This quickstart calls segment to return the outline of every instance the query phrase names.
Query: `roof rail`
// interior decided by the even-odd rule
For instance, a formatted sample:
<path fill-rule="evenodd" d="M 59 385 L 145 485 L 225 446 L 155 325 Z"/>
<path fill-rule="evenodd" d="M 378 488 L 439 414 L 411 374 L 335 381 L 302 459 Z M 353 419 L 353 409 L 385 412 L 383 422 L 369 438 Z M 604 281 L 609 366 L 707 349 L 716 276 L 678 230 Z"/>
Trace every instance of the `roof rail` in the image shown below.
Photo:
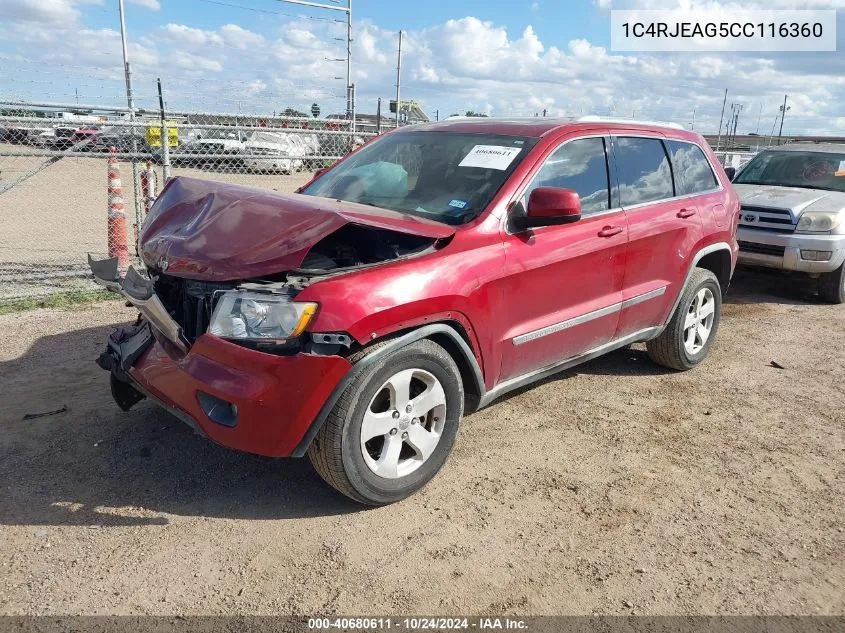
<path fill-rule="evenodd" d="M 683 130 L 686 129 L 680 124 L 672 122 L 668 122 L 645 120 L 640 120 L 629 118 L 608 117 L 592 115 L 584 116 L 577 119 L 578 122 L 613 123 L 619 123 L 645 125 L 653 125 Z"/>

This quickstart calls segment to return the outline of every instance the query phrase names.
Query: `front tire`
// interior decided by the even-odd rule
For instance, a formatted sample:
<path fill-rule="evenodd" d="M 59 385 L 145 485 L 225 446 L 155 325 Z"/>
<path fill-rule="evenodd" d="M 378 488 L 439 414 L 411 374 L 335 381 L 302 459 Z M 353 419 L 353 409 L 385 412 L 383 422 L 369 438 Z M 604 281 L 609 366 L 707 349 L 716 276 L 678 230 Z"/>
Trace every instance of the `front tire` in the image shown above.
<path fill-rule="evenodd" d="M 829 303 L 838 304 L 845 303 L 845 263 L 838 268 L 830 273 L 825 273 L 820 276 L 819 283 L 819 292 L 820 298 Z"/>
<path fill-rule="evenodd" d="M 446 461 L 454 442 L 463 412 L 464 394 L 459 369 L 447 351 L 430 340 L 424 339 L 399 349 L 360 373 L 346 388 L 309 448 L 308 456 L 315 469 L 326 482 L 348 497 L 367 505 L 383 505 L 404 499 L 420 489 L 434 477 Z"/>
<path fill-rule="evenodd" d="M 674 314 L 664 331 L 657 337 L 647 342 L 647 349 L 650 357 L 655 363 L 675 370 L 684 371 L 691 369 L 705 359 L 715 338 L 720 320 L 722 303 L 721 289 L 717 278 L 711 271 L 696 267 L 685 288 Z"/>

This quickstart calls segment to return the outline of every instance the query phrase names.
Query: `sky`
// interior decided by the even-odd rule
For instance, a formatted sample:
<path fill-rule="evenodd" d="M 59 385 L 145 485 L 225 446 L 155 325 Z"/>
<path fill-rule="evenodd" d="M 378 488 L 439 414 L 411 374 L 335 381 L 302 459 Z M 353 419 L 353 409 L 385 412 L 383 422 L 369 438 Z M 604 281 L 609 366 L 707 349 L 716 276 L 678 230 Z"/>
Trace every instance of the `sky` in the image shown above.
<path fill-rule="evenodd" d="M 675 121 L 705 134 L 717 131 L 726 88 L 728 111 L 732 103 L 743 105 L 738 132 L 771 133 L 785 94 L 789 94 L 785 134 L 845 134 L 845 0 L 469 0 L 427 0 L 420 2 L 353 0 L 352 68 L 359 112 L 374 113 L 379 96 L 386 101 L 395 96 L 398 31 L 403 30 L 402 98 L 417 100 L 432 119 L 472 110 L 496 116 L 577 116 L 590 114 Z M 315 101 L 324 115 L 345 112 L 345 72 L 346 23 L 344 13 L 289 4 L 276 0 L 126 0 L 126 21 L 130 63 L 138 106 L 157 106 L 156 79 L 161 77 L 167 108 L 208 112 L 271 114 L 291 107 L 308 112 Z M 117 0 L 0 0 L 0 100 L 23 99 L 54 103 L 126 105 Z M 837 9 L 837 53 L 621 53 L 610 50 L 610 9 L 699 9 L 704 7 Z"/>

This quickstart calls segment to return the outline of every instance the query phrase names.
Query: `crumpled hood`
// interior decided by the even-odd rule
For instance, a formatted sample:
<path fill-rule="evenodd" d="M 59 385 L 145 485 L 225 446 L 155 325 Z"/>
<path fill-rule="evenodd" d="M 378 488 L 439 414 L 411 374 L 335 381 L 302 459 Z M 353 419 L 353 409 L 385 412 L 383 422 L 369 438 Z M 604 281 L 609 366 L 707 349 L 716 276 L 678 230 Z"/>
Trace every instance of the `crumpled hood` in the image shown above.
<path fill-rule="evenodd" d="M 764 207 L 790 210 L 794 219 L 805 210 L 834 212 L 845 209 L 845 193 L 832 191 L 782 186 L 735 184 L 734 186 L 740 198 L 742 204 Z"/>
<path fill-rule="evenodd" d="M 260 189 L 183 177 L 177 177 L 169 181 L 159 196 L 144 223 L 139 238 L 140 255 L 146 265 L 180 277 L 209 280 L 238 280 L 283 272 L 300 266 L 310 248 L 319 241 L 347 224 L 356 224 L 433 238 L 445 238 L 455 233 L 452 227 L 408 214 L 357 204 L 298 194 L 283 194 Z"/>

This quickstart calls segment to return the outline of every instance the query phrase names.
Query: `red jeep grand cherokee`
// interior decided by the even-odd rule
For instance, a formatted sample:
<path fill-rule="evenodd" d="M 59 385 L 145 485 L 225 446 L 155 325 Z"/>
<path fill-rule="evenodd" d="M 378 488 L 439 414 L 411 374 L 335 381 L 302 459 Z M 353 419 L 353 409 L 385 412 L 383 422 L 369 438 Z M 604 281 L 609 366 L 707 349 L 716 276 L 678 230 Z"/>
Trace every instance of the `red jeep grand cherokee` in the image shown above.
<path fill-rule="evenodd" d="M 100 284 L 123 293 L 141 312 L 135 325 L 115 331 L 98 363 L 110 371 L 113 398 L 125 410 L 147 395 L 213 441 L 233 448 L 269 456 L 309 456 L 319 474 L 342 493 L 367 505 L 398 501 L 424 486 L 446 462 L 464 413 L 483 407 L 504 393 L 633 342 L 645 341 L 653 361 L 677 370 L 691 369 L 706 357 L 719 325 L 722 294 L 731 279 L 737 253 L 735 234 L 740 202 L 703 137 L 672 126 L 591 118 L 575 122 L 547 120 L 454 120 L 404 128 L 372 140 L 291 195 L 187 178 L 175 178 L 163 189 L 143 227 L 139 246 L 150 279 L 132 270 L 119 279 L 116 259 L 90 263 Z"/>

